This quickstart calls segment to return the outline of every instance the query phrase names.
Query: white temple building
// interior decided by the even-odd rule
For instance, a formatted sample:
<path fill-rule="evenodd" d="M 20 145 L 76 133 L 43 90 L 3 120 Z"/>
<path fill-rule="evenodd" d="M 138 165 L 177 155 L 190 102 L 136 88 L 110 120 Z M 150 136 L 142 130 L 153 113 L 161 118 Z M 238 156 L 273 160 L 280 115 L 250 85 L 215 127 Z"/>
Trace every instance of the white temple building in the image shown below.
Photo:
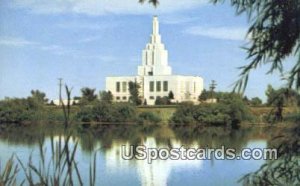
<path fill-rule="evenodd" d="M 201 93 L 204 87 L 203 78 L 196 76 L 172 75 L 172 68 L 168 64 L 168 51 L 166 50 L 164 45 L 161 41 L 161 37 L 159 33 L 159 24 L 157 16 L 153 16 L 153 28 L 152 33 L 150 36 L 150 41 L 142 52 L 142 64 L 138 66 L 138 72 L 137 76 L 106 77 L 106 91 L 111 91 L 114 97 L 114 101 L 121 101 L 125 102 L 129 100 L 130 95 L 128 87 L 128 83 L 131 81 L 139 83 L 141 87 L 139 90 L 140 96 L 142 100 L 147 102 L 148 105 L 154 105 L 155 101 L 157 97 L 161 97 L 168 96 L 169 92 L 172 91 L 174 96 L 173 102 L 180 102 L 187 101 L 196 102 L 198 101 L 198 97 Z"/>

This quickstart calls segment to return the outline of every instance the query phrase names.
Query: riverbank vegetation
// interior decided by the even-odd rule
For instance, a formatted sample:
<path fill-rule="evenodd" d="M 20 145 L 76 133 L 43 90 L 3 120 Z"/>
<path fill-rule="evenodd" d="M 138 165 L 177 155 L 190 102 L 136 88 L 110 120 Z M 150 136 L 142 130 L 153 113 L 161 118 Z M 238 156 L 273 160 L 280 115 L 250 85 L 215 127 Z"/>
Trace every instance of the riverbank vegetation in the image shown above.
<path fill-rule="evenodd" d="M 190 124 L 217 125 L 228 125 L 235 126 L 239 125 L 243 121 L 251 121 L 252 117 L 250 113 L 249 107 L 244 103 L 242 98 L 240 95 L 232 93 L 223 93 L 218 102 L 213 104 L 208 103 L 204 103 L 199 105 L 185 104 L 181 104 L 171 118 L 171 122 L 175 124 Z"/>
<path fill-rule="evenodd" d="M 83 88 L 81 97 L 76 97 L 77 103 L 70 106 L 70 111 L 69 115 L 70 119 L 73 123 L 106 123 L 151 124 L 165 124 L 169 123 L 174 124 L 197 124 L 221 126 L 235 126 L 244 123 L 251 123 L 255 124 L 299 121 L 299 112 L 300 96 L 296 91 L 282 88 L 276 89 L 269 85 L 266 91 L 267 101 L 263 104 L 259 98 L 248 99 L 247 97 L 235 93 L 221 92 L 211 92 L 204 90 L 199 97 L 199 104 L 195 104 L 187 102 L 177 104 L 168 102 L 166 98 L 159 98 L 157 102 L 162 104 L 153 106 L 139 105 L 138 99 L 134 98 L 135 101 L 123 102 L 113 102 L 113 96 L 111 92 L 101 91 L 98 97 L 95 93 L 95 89 Z M 45 93 L 35 90 L 26 98 L 7 98 L 0 101 L 0 123 L 64 123 L 64 115 L 61 111 L 61 106 L 56 106 L 48 103 Z M 211 103 L 207 101 L 212 98 L 216 99 L 216 103 Z"/>

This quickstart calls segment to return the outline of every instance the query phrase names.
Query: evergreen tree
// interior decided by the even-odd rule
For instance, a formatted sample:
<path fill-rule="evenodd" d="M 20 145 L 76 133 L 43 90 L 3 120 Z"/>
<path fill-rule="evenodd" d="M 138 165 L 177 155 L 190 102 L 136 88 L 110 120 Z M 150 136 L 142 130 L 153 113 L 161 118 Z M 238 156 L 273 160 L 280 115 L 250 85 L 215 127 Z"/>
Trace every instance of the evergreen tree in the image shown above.
<path fill-rule="evenodd" d="M 172 91 L 169 91 L 168 97 L 170 100 L 174 99 L 174 95 Z"/>
<path fill-rule="evenodd" d="M 141 105 L 142 103 L 142 101 L 139 95 L 139 93 L 140 85 L 136 82 L 134 82 L 130 81 L 129 84 L 129 91 L 130 93 L 129 102 L 134 103 L 136 105 Z"/>
<path fill-rule="evenodd" d="M 111 103 L 112 103 L 113 99 L 113 95 L 112 95 L 111 91 L 101 91 L 100 94 L 100 100 L 104 102 Z"/>

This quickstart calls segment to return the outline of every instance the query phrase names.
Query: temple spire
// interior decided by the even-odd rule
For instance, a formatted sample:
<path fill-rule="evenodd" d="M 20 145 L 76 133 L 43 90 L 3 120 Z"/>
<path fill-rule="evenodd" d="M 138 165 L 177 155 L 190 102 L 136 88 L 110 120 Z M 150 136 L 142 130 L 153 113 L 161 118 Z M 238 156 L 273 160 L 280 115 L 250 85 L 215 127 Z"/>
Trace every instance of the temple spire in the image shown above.
<path fill-rule="evenodd" d="M 153 16 L 153 30 L 152 34 L 154 35 L 158 35 L 159 33 L 159 24 L 157 16 Z"/>
<path fill-rule="evenodd" d="M 159 25 L 158 18 L 157 16 L 153 16 L 152 25 L 152 32 L 150 36 L 150 40 L 148 44 L 147 42 L 145 49 L 142 52 L 142 63 L 143 64 L 138 67 L 138 75 L 142 76 L 155 75 L 170 75 L 172 74 L 172 70 L 170 66 L 168 64 L 168 52 L 165 48 L 163 43 L 161 41 L 161 37 L 159 33 Z"/>

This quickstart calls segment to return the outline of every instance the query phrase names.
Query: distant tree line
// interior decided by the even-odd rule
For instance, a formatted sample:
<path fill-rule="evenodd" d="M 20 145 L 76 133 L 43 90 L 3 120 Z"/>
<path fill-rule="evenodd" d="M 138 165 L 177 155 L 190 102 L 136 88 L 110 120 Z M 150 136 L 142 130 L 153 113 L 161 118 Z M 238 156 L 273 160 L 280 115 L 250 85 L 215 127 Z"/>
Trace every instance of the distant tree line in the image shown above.
<path fill-rule="evenodd" d="M 246 118 L 242 113 L 246 110 L 248 110 L 248 106 L 262 106 L 273 107 L 268 115 L 263 119 L 268 122 L 272 122 L 283 121 L 285 116 L 283 114 L 284 107 L 296 107 L 300 105 L 300 97 L 298 92 L 294 90 L 283 88 L 275 89 L 269 84 L 266 91 L 267 101 L 263 104 L 261 99 L 257 97 L 250 99 L 243 97 L 239 94 L 235 94 L 226 92 L 212 92 L 204 90 L 199 97 L 200 105 L 191 107 L 192 103 L 180 103 L 172 119 L 173 123 L 193 123 L 197 122 L 204 123 L 210 123 L 216 125 L 234 122 L 239 123 Z M 82 88 L 80 97 L 74 97 L 74 100 L 77 100 L 77 109 L 73 109 L 72 115 L 76 121 L 83 122 L 129 122 L 140 121 L 149 119 L 157 122 L 160 118 L 152 113 L 143 114 L 139 116 L 135 110 L 136 105 L 142 104 L 142 100 L 139 94 L 139 85 L 135 82 L 131 82 L 129 88 L 131 95 L 128 102 L 119 103 L 114 102 L 112 93 L 109 91 L 100 91 L 97 96 L 96 89 L 86 87 Z M 62 117 L 55 109 L 50 111 L 44 106 L 48 104 L 48 100 L 46 94 L 38 90 L 31 90 L 31 96 L 24 98 L 6 98 L 0 102 L 0 123 L 16 123 L 26 121 L 60 121 Z M 157 97 L 155 101 L 155 105 L 166 105 L 173 104 L 174 95 L 171 90 L 167 96 L 163 97 Z M 218 103 L 207 103 L 206 101 L 214 97 Z M 239 117 L 233 117 L 233 111 L 229 110 L 235 110 Z M 292 120 L 297 120 L 295 113 L 293 117 L 287 116 Z M 146 99 L 143 104 L 146 104 Z"/>

